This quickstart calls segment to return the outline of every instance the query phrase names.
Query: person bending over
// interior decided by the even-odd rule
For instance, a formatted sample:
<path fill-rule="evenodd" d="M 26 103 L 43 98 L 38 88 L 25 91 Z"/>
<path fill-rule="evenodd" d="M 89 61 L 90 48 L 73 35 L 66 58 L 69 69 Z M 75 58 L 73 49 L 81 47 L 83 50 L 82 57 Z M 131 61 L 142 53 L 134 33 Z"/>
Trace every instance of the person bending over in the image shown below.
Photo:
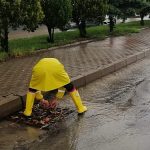
<path fill-rule="evenodd" d="M 57 103 L 57 99 L 58 99 L 62 98 L 65 92 L 66 89 L 69 93 L 76 107 L 79 114 L 81 114 L 87 111 L 87 107 L 82 104 L 82 101 L 80 96 L 77 90 L 73 84 L 73 83 L 70 82 L 70 79 L 67 73 L 64 68 L 63 64 L 62 64 L 55 58 L 43 58 L 33 67 L 31 81 L 30 79 L 29 89 L 26 96 L 26 104 L 25 109 L 23 113 L 26 116 L 31 116 L 32 114 L 32 109 L 34 104 L 34 100 L 36 99 L 41 101 L 42 104 L 46 104 L 49 102 L 48 101 L 44 99 L 42 93 L 40 92 L 46 92 L 58 89 L 58 91 L 56 95 L 56 98 L 50 102 L 51 107 L 56 107 Z"/>

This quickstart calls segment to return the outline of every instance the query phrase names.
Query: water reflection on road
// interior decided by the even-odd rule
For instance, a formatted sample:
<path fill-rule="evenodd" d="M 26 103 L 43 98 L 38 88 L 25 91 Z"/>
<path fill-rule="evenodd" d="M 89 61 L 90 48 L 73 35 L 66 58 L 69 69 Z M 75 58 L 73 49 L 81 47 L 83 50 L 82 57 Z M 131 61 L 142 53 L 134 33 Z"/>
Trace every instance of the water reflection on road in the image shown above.
<path fill-rule="evenodd" d="M 44 141 L 40 143 L 32 149 L 57 150 L 121 150 L 149 150 L 150 145 L 149 141 L 150 135 L 150 95 L 150 62 L 149 58 L 135 64 L 134 64 L 122 70 L 90 84 L 85 87 L 80 89 L 80 92 L 89 110 L 83 116 L 79 116 L 68 128 L 60 132 L 54 136 L 50 136 Z M 69 99 L 69 97 L 66 98 Z"/>

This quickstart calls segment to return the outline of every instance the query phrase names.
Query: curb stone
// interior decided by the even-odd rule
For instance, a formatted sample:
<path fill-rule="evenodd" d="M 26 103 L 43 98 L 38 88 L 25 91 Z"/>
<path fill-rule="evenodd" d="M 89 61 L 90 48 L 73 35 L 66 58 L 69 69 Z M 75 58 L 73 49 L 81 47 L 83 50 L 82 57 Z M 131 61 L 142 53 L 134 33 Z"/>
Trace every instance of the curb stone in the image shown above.
<path fill-rule="evenodd" d="M 75 46 L 82 44 L 91 43 L 89 42 L 99 41 L 99 39 L 94 38 L 92 39 L 84 40 L 77 42 L 71 42 L 71 43 L 60 46 L 50 47 L 51 48 L 37 50 L 36 52 L 33 52 L 35 55 L 41 53 L 51 51 L 58 49 L 70 47 Z M 107 39 L 105 38 L 109 38 L 109 36 L 105 36 L 104 38 Z"/>
<path fill-rule="evenodd" d="M 103 67 L 104 68 L 100 68 L 93 70 L 92 70 L 88 72 L 84 75 L 82 75 L 72 78 L 72 82 L 74 82 L 75 86 L 79 88 L 80 87 L 85 86 L 89 83 L 95 80 L 105 76 L 111 73 L 118 71 L 118 70 L 128 66 L 129 65 L 138 61 L 141 60 L 149 55 L 150 55 L 150 49 L 148 50 L 146 50 L 142 52 L 137 53 L 126 58 L 121 60 L 119 60 L 113 63 Z"/>
<path fill-rule="evenodd" d="M 84 40 L 77 42 L 73 42 L 72 44 L 72 42 L 65 45 L 52 47 L 50 48 L 39 50 L 34 53 L 36 54 L 49 51 L 52 50 L 64 48 L 72 46 L 76 46 L 80 44 L 89 43 L 95 41 L 99 41 L 99 39 L 97 39 L 93 38 L 93 39 Z M 144 30 L 149 28 L 150 27 L 146 27 L 139 29 L 139 31 Z M 108 38 L 111 36 L 106 36 L 103 38 Z"/>
<path fill-rule="evenodd" d="M 0 102 L 0 120 L 10 114 L 16 111 L 17 110 L 21 109 L 22 107 L 21 108 L 22 104 L 20 98 L 20 97 L 12 95 L 10 95 L 6 97 L 2 97 L 2 100 Z"/>
<path fill-rule="evenodd" d="M 71 79 L 71 80 L 77 88 L 84 86 L 85 86 L 89 83 L 93 81 L 109 74 L 114 72 L 131 64 L 143 59 L 144 58 L 149 55 L 150 55 L 150 49 L 147 49 L 142 52 L 137 53 L 128 57 L 124 59 L 119 60 L 108 65 L 103 67 L 104 68 L 99 68 L 94 70 L 90 70 L 90 71 L 83 75 L 80 75 Z M 22 106 L 25 101 L 25 97 L 26 97 L 25 93 L 20 93 L 20 95 L 13 95 L 13 94 L 6 97 L 2 97 L 2 99 L 0 102 L 0 120 L 8 115 L 13 113 L 23 108 L 22 107 Z"/>
<path fill-rule="evenodd" d="M 45 52 L 54 50 L 58 49 L 65 48 L 73 46 L 77 46 L 78 45 L 92 42 L 96 40 L 97 39 L 92 39 L 88 40 L 85 40 L 81 41 L 68 44 L 60 46 L 57 46 L 45 49 L 38 50 L 33 54 L 37 54 Z"/>

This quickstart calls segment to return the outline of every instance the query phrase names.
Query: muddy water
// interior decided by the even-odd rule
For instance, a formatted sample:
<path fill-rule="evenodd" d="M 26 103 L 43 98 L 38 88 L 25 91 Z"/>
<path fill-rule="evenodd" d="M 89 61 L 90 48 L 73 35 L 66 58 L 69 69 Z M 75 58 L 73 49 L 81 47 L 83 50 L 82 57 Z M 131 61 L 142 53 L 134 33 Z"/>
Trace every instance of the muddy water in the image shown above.
<path fill-rule="evenodd" d="M 45 132 L 39 129 L 34 128 L 27 126 L 17 124 L 12 122 L 6 121 L 1 121 L 0 124 L 0 150 L 1 150 L 22 149 L 24 148 L 24 150 L 30 148 L 30 143 L 31 143 L 39 138 L 39 135 L 45 134 L 43 133 Z"/>
<path fill-rule="evenodd" d="M 45 140 L 35 145 L 32 149 L 47 150 L 149 150 L 150 146 L 150 141 L 149 143 L 150 135 L 150 71 L 150 62 L 149 58 L 140 62 L 104 78 L 96 81 L 81 89 L 80 90 L 81 95 L 89 109 L 84 115 L 79 117 L 75 119 L 73 123 L 65 129 L 58 133 L 52 136 L 51 135 Z M 68 96 L 67 99 L 71 99 Z"/>

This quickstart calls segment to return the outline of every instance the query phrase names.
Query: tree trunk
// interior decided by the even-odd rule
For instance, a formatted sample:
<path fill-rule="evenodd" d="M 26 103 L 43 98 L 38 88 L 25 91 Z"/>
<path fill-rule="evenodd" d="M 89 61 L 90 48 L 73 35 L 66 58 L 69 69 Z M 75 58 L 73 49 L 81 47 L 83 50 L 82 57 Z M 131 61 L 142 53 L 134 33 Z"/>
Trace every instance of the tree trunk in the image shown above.
<path fill-rule="evenodd" d="M 53 43 L 54 43 L 54 28 L 50 26 L 47 25 L 49 35 L 48 42 Z"/>
<path fill-rule="evenodd" d="M 140 22 L 141 26 L 144 26 L 145 25 L 144 21 L 144 17 L 145 16 L 141 15 L 141 21 Z"/>
<path fill-rule="evenodd" d="M 123 17 L 122 23 L 125 23 L 126 19 L 126 17 Z"/>
<path fill-rule="evenodd" d="M 75 23 L 79 26 L 78 27 L 80 33 L 80 37 L 84 37 L 85 39 L 86 35 L 86 32 L 87 34 L 86 29 L 86 24 L 84 20 L 83 20 L 79 22 L 77 22 Z"/>
<path fill-rule="evenodd" d="M 52 42 L 54 42 L 54 26 L 52 29 Z"/>
<path fill-rule="evenodd" d="M 0 51 L 2 51 L 2 43 L 1 45 L 2 41 L 2 32 L 0 28 Z"/>
<path fill-rule="evenodd" d="M 110 32 L 113 32 L 115 23 L 114 22 L 114 18 L 111 16 L 109 16 L 109 22 Z"/>
<path fill-rule="evenodd" d="M 9 52 L 8 41 L 8 28 L 6 27 L 5 29 L 1 30 L 0 37 L 0 42 L 2 51 L 4 51 L 8 53 Z"/>

